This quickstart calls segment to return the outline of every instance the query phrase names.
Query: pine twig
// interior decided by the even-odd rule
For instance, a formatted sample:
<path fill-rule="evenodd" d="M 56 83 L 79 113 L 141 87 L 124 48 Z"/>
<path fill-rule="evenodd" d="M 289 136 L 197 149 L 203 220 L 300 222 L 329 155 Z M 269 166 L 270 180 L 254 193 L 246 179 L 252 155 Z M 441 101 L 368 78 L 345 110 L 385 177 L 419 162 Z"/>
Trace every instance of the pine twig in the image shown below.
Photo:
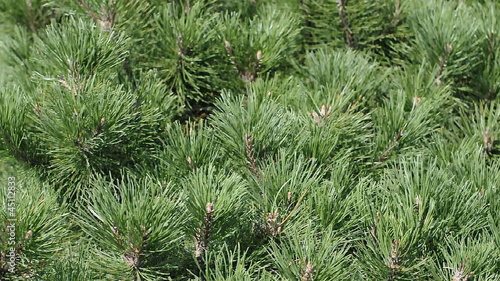
<path fill-rule="evenodd" d="M 36 33 L 35 21 L 34 14 L 34 10 L 32 5 L 31 0 L 26 0 L 25 3 L 26 1 L 27 11 L 28 9 L 29 24 L 30 30 L 34 33 Z"/>
<path fill-rule="evenodd" d="M 288 215 L 280 224 L 282 226 L 289 220 L 298 207 L 298 206 L 305 196 L 307 192 L 307 188 L 301 195 L 298 200 L 291 212 Z"/>
<path fill-rule="evenodd" d="M 461 263 L 459 267 L 453 270 L 455 270 L 453 277 L 452 276 L 452 281 L 466 281 L 471 277 L 473 276 L 474 272 L 470 272 L 466 274 L 465 273 L 465 264 L 463 263 Z M 447 267 L 443 267 L 446 269 L 452 269 L 454 268 Z"/>
<path fill-rule="evenodd" d="M 100 21 L 100 17 L 95 13 L 93 12 L 91 8 L 86 2 L 82 0 L 78 0 L 78 4 L 83 8 L 85 9 L 88 14 L 92 17 L 95 22 L 99 22 Z"/>
<path fill-rule="evenodd" d="M 176 43 L 179 49 L 178 54 L 179 58 L 182 59 L 186 54 L 185 55 L 184 42 L 183 35 L 182 34 L 178 34 Z"/>
<path fill-rule="evenodd" d="M 105 5 L 101 5 L 101 16 L 95 13 L 92 9 L 86 2 L 82 0 L 78 0 L 78 4 L 92 17 L 94 21 L 100 25 L 103 29 L 107 31 L 111 30 L 114 25 L 116 13 L 115 12 L 115 3 L 114 1 L 110 1 L 111 8 L 107 9 Z"/>
<path fill-rule="evenodd" d="M 452 50 L 452 45 L 450 44 L 446 44 L 445 47 L 445 53 L 441 56 L 439 58 L 439 68 L 438 70 L 436 83 L 438 86 L 442 83 L 441 79 L 445 70 L 447 66 L 447 62 L 449 57 Z"/>
<path fill-rule="evenodd" d="M 254 82 L 261 67 L 262 61 L 262 53 L 259 49 L 256 54 L 257 61 L 254 66 L 252 70 L 244 69 L 236 62 L 234 58 L 235 56 L 233 49 L 232 49 L 229 41 L 225 40 L 224 42 L 225 44 L 225 48 L 229 58 L 230 62 L 233 66 L 244 82 Z"/>
<path fill-rule="evenodd" d="M 401 268 L 400 262 L 401 262 L 398 251 L 400 240 L 398 239 L 393 241 L 391 248 L 391 255 L 390 257 L 388 266 L 391 271 L 390 275 L 389 276 L 389 280 L 394 280 L 397 274 L 397 273 Z"/>
<path fill-rule="evenodd" d="M 484 148 L 487 153 L 489 153 L 492 151 L 494 142 L 494 135 L 493 137 L 490 133 L 489 127 L 487 130 L 483 132 L 483 142 Z"/>
<path fill-rule="evenodd" d="M 395 5 L 393 16 L 393 17 L 390 23 L 387 27 L 382 34 L 383 35 L 385 36 L 392 32 L 402 20 L 402 14 L 400 0 L 396 0 Z"/>
<path fill-rule="evenodd" d="M 206 265 L 205 262 L 204 255 L 207 250 L 212 229 L 211 230 L 211 225 L 213 220 L 213 216 L 214 210 L 213 203 L 210 202 L 206 204 L 206 210 L 202 227 L 198 228 L 195 237 L 195 249 L 194 254 L 200 270 L 204 269 Z M 206 280 L 202 273 L 200 275 L 201 280 Z"/>
<path fill-rule="evenodd" d="M 108 31 L 111 30 L 114 25 L 115 21 L 116 12 L 115 11 L 115 2 L 111 0 L 111 5 L 110 9 L 107 9 L 105 5 L 101 5 L 101 13 L 102 15 L 100 21 L 98 22 L 104 30 Z"/>
<path fill-rule="evenodd" d="M 253 138 L 250 133 L 251 132 L 247 132 L 245 135 L 246 146 L 245 147 L 246 151 L 246 155 L 249 162 L 251 172 L 258 178 L 260 178 L 257 167 L 255 158 L 253 155 Z"/>
<path fill-rule="evenodd" d="M 357 47 L 356 46 L 353 34 L 350 30 L 348 16 L 345 8 L 345 4 L 344 0 L 338 0 L 338 2 L 339 16 L 342 24 L 342 28 L 344 32 L 349 48 L 353 49 Z"/>
<path fill-rule="evenodd" d="M 388 159 L 388 155 L 391 151 L 399 142 L 404 135 L 404 130 L 400 130 L 397 135 L 395 135 L 392 141 L 378 159 L 378 163 L 383 162 Z"/>
<path fill-rule="evenodd" d="M 391 254 L 389 264 L 389 268 L 394 271 L 400 268 L 400 261 L 398 251 L 400 240 L 394 240 L 391 247 Z"/>
<path fill-rule="evenodd" d="M 241 69 L 234 59 L 234 53 L 233 49 L 232 49 L 229 41 L 225 40 L 224 42 L 226 51 L 228 54 L 228 55 L 230 62 L 239 74 L 241 75 L 243 71 Z"/>
<path fill-rule="evenodd" d="M 126 265 L 135 270 L 139 270 L 140 268 L 141 256 L 143 253 L 144 244 L 148 238 L 148 235 L 145 226 L 141 226 L 142 236 L 142 243 L 139 247 L 134 245 L 131 243 L 128 245 L 132 251 L 130 251 L 124 254 L 124 258 Z M 120 247 L 126 247 L 122 242 L 124 241 L 117 227 L 115 226 L 111 226 L 111 229 L 117 242 Z"/>
<path fill-rule="evenodd" d="M 267 227 L 266 231 L 274 237 L 278 236 L 281 233 L 286 222 L 290 219 L 297 209 L 300 203 L 303 199 L 307 192 L 307 188 L 301 195 L 298 200 L 293 209 L 290 211 L 285 219 L 281 221 L 279 219 L 279 212 L 277 211 L 268 214 L 268 215 L 265 219 L 267 223 Z M 287 197 L 291 199 L 291 193 L 290 191 L 287 195 Z"/>
<path fill-rule="evenodd" d="M 257 76 L 257 74 L 260 70 L 262 65 L 262 53 L 260 49 L 258 52 L 257 50 L 256 56 L 257 60 L 254 72 L 256 74 L 253 76 Z"/>
<path fill-rule="evenodd" d="M 211 226 L 213 219 L 213 214 L 214 212 L 213 203 L 206 203 L 206 210 L 203 225 L 200 229 L 199 227 L 195 236 L 195 256 L 202 265 L 202 255 L 206 252 L 211 234 Z"/>
<path fill-rule="evenodd" d="M 312 281 L 313 279 L 313 274 L 314 268 L 311 262 L 309 261 L 306 266 L 306 267 L 303 271 L 301 277 L 301 281 Z"/>

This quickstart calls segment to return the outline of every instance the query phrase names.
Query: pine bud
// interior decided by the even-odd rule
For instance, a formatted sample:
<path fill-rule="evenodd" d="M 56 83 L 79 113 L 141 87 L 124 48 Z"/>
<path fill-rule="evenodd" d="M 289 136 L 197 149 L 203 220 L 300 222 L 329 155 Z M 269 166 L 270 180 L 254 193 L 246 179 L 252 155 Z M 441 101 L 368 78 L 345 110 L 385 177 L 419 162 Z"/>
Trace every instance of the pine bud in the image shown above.
<path fill-rule="evenodd" d="M 311 262 L 309 261 L 306 266 L 305 270 L 303 272 L 301 277 L 301 281 L 308 281 L 313 280 L 313 266 Z"/>
<path fill-rule="evenodd" d="M 391 251 L 390 261 L 388 265 L 389 268 L 393 270 L 396 270 L 400 268 L 400 262 L 398 250 L 400 242 L 400 240 L 399 239 L 395 239 L 392 244 Z"/>
<path fill-rule="evenodd" d="M 41 111 L 40 107 L 38 103 L 37 102 L 34 106 L 35 116 L 36 114 L 39 118 Z"/>
<path fill-rule="evenodd" d="M 224 41 L 226 50 L 230 56 L 233 56 L 233 52 L 229 41 L 226 40 Z"/>
<path fill-rule="evenodd" d="M 416 211 L 419 211 L 421 206 L 421 199 L 419 195 L 418 195 L 414 198 L 414 202 Z"/>
<path fill-rule="evenodd" d="M 258 51 L 257 52 L 256 56 L 258 61 L 260 62 L 262 59 L 262 54 L 260 50 Z"/>
<path fill-rule="evenodd" d="M 26 232 L 25 236 L 25 240 L 30 240 L 31 237 L 33 233 L 32 230 L 30 230 Z"/>
<path fill-rule="evenodd" d="M 483 142 L 484 148 L 487 153 L 490 153 L 493 149 L 493 145 L 495 140 L 494 135 L 493 137 L 490 133 L 489 127 L 487 130 L 483 132 Z"/>
<path fill-rule="evenodd" d="M 450 54 L 452 50 L 453 49 L 451 44 L 446 44 L 445 46 L 445 50 L 447 54 Z"/>
<path fill-rule="evenodd" d="M 207 214 L 209 214 L 213 213 L 213 203 L 210 203 L 210 202 L 206 204 L 206 210 Z"/>
<path fill-rule="evenodd" d="M 116 226 L 112 226 L 111 228 L 115 236 L 118 237 L 120 236 L 120 234 L 117 227 Z"/>
<path fill-rule="evenodd" d="M 413 107 L 414 107 L 421 102 L 421 97 L 414 97 L 413 100 Z"/>
<path fill-rule="evenodd" d="M 452 281 L 466 281 L 475 273 L 473 272 L 465 273 L 465 264 L 463 263 L 461 263 L 459 267 L 456 269 L 455 270 L 453 278 L 452 276 Z"/>

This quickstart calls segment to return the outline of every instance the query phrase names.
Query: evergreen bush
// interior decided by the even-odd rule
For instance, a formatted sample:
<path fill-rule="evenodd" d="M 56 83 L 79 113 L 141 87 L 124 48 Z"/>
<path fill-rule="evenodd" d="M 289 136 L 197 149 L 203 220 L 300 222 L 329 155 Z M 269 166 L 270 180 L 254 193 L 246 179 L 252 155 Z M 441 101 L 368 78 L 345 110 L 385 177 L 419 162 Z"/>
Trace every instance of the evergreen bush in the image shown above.
<path fill-rule="evenodd" d="M 170 1 L 108 0 L 4 0 L 0 2 L 0 243 L 0 280 L 302 280 L 500 280 L 500 20 L 500 2 L 456 0 L 267 0 L 174 0 Z"/>

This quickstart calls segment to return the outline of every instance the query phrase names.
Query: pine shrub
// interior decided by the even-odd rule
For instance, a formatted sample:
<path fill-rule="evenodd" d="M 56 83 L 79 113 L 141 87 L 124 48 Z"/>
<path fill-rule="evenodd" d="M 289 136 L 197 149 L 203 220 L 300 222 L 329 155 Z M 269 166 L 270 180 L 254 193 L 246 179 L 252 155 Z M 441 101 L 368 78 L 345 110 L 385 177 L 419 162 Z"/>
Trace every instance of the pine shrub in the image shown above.
<path fill-rule="evenodd" d="M 439 0 L 283 0 L 257 1 L 203 0 L 145 1 L 133 0 L 21 1 L 5 0 L 0 3 L 0 220 L 0 280 L 303 280 L 500 280 L 500 40 L 499 1 Z"/>

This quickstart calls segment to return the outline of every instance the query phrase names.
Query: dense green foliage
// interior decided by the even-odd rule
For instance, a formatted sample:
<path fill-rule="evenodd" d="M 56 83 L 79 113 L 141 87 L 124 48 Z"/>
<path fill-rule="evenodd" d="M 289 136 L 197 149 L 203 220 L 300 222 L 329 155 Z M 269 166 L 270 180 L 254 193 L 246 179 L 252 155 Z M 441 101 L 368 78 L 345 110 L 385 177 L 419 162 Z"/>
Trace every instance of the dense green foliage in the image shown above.
<path fill-rule="evenodd" d="M 0 215 L 0 280 L 297 280 L 500 280 L 500 5 L 498 1 L 432 0 L 76 0 L 1 0 L 0 5 Z M 9 188 L 15 188 L 15 200 L 11 200 Z"/>

